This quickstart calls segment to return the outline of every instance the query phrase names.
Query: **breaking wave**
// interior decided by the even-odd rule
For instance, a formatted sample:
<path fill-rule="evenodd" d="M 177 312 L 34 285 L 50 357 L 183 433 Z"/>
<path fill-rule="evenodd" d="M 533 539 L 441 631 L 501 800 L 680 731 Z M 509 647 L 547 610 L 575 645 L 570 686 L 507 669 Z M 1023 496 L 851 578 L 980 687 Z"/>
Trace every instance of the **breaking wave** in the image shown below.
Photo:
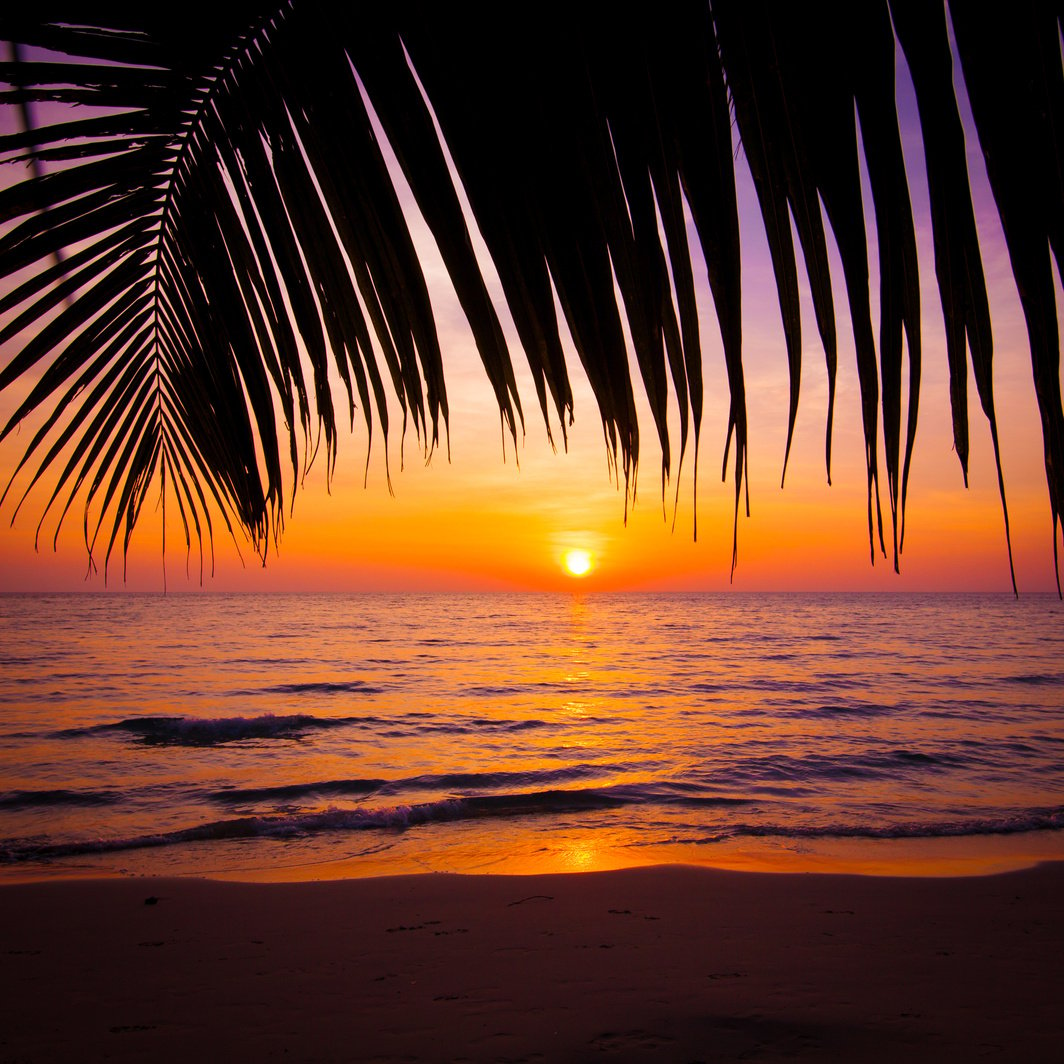
<path fill-rule="evenodd" d="M 266 714 L 258 717 L 237 716 L 217 718 L 201 718 L 178 716 L 138 717 L 84 728 L 68 729 L 52 734 L 63 739 L 110 733 L 126 733 L 144 744 L 202 747 L 249 739 L 293 739 L 302 737 L 315 730 L 343 727 L 351 722 L 347 719 L 317 717 L 305 714 L 285 715 Z"/>
<path fill-rule="evenodd" d="M 287 839 L 333 832 L 396 831 L 448 822 L 533 816 L 557 816 L 655 801 L 725 808 L 748 803 L 744 800 L 710 796 L 690 798 L 668 792 L 668 788 L 657 784 L 652 795 L 644 788 L 631 786 L 578 790 L 557 789 L 533 792 L 467 796 L 381 808 L 329 809 L 317 812 L 245 817 L 215 821 L 173 831 L 120 838 L 43 842 L 31 839 L 13 839 L 0 843 L 0 864 L 171 846 L 200 842 L 252 839 Z M 652 840 L 658 843 L 709 843 L 744 837 L 903 839 L 1014 834 L 1036 831 L 1064 829 L 1064 807 L 1050 807 L 966 820 L 861 825 L 850 823 L 797 824 L 722 823 L 710 834 L 693 838 Z"/>

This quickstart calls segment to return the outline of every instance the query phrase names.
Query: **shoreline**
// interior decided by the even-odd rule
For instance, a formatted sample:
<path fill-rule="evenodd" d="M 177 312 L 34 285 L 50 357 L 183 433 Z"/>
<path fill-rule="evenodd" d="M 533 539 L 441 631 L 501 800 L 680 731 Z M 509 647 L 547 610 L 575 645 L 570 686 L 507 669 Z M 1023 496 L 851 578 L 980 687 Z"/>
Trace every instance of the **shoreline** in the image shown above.
<path fill-rule="evenodd" d="M 736 1060 L 1056 1060 L 1064 1037 L 1064 912 L 1064 861 L 1017 871 L 945 878 L 722 870 L 684 865 L 655 865 L 614 871 L 525 875 L 422 874 L 319 881 L 259 883 L 187 878 L 60 879 L 0 885 L 0 974 L 9 989 L 0 1005 L 0 1060 L 155 1059 L 426 1061 Z"/>
<path fill-rule="evenodd" d="M 488 875 L 544 875 L 612 871 L 668 865 L 683 865 L 714 870 L 779 874 L 829 874 L 910 878 L 968 877 L 1001 874 L 1064 860 L 1064 831 L 1049 830 L 984 835 L 877 838 L 812 837 L 799 840 L 785 837 L 740 838 L 708 846 L 677 843 L 638 847 L 602 845 L 590 834 L 587 842 L 548 849 L 537 839 L 515 838 L 506 851 L 488 850 L 482 844 L 437 846 L 427 844 L 403 856 L 389 849 L 338 856 L 300 852 L 289 839 L 257 840 L 250 851 L 246 841 L 185 844 L 163 855 L 153 847 L 75 858 L 0 864 L 0 886 L 69 880 L 140 878 L 206 879 L 251 883 L 281 883 L 346 880 L 427 874 Z"/>

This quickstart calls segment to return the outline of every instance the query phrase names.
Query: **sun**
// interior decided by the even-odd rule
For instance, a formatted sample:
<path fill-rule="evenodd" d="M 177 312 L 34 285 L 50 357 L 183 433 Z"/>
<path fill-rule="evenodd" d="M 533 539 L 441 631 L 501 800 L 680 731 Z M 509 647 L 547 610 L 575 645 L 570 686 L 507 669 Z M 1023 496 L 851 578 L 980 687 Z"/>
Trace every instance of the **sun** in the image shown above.
<path fill-rule="evenodd" d="M 587 550 L 579 549 L 565 551 L 562 560 L 563 564 L 568 573 L 575 577 L 582 577 L 588 574 L 593 566 L 593 560 L 591 555 Z"/>

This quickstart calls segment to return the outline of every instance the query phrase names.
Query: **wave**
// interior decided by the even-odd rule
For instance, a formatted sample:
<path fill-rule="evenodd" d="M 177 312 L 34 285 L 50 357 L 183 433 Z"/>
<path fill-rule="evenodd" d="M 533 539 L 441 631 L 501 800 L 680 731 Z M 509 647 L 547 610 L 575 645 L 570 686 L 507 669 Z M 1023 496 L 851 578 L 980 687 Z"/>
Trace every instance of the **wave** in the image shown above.
<path fill-rule="evenodd" d="M 338 728 L 352 723 L 349 718 L 323 718 L 304 714 L 284 715 L 265 714 L 257 717 L 238 716 L 217 718 L 201 718 L 178 716 L 161 716 L 130 718 L 124 720 L 81 728 L 67 729 L 51 734 L 57 738 L 74 738 L 107 733 L 126 733 L 144 744 L 200 747 L 250 739 L 297 739 L 315 730 Z"/>
<path fill-rule="evenodd" d="M 443 734 L 463 735 L 506 734 L 540 729 L 561 730 L 568 726 L 567 721 L 550 721 L 536 718 L 516 719 L 458 716 L 415 712 L 392 716 L 364 716 L 320 717 L 309 714 L 265 715 L 250 717 L 201 718 L 177 716 L 142 717 L 48 733 L 51 738 L 74 738 L 110 732 L 125 732 L 148 744 L 201 746 L 252 738 L 299 738 L 312 731 L 348 727 L 370 730 L 380 738 L 401 738 Z M 582 723 L 599 724 L 599 718 L 583 718 Z"/>
<path fill-rule="evenodd" d="M 411 713 L 393 717 L 361 718 L 358 723 L 370 726 L 383 725 L 386 729 L 378 733 L 381 738 L 397 738 L 435 734 L 476 735 L 485 734 L 505 734 L 539 729 L 562 730 L 569 726 L 567 721 L 549 721 L 535 718 L 517 719 L 504 719 Z M 599 723 L 596 718 L 583 718 L 582 722 Z"/>
<path fill-rule="evenodd" d="M 339 681 L 290 682 L 272 685 L 260 689 L 253 693 L 282 694 L 327 694 L 344 693 L 377 694 L 383 693 L 383 688 L 372 685 L 360 680 Z"/>
<path fill-rule="evenodd" d="M 855 701 L 842 703 L 824 704 L 804 711 L 805 715 L 827 719 L 831 719 L 839 717 L 873 717 L 897 713 L 900 707 L 896 705 Z"/>
<path fill-rule="evenodd" d="M 224 788 L 211 793 L 209 797 L 217 803 L 228 804 L 290 800 L 314 796 L 321 797 L 366 796 L 376 793 L 390 781 L 382 779 L 343 779 L 255 788 Z"/>
<path fill-rule="evenodd" d="M 616 808 L 638 800 L 631 787 L 579 790 L 559 790 L 472 796 L 374 809 L 330 809 L 317 812 L 220 820 L 168 832 L 122 838 L 42 842 L 31 839 L 0 842 L 0 863 L 13 863 L 214 841 L 307 837 L 331 832 L 394 831 L 448 822 L 541 815 L 560 815 Z M 660 839 L 630 845 L 706 844 L 744 837 L 900 839 L 1020 834 L 1035 831 L 1064 829 L 1064 807 L 1051 807 L 965 820 L 876 824 L 850 823 L 807 825 L 737 823 L 721 824 L 713 834 L 689 838 Z M 745 804 L 745 800 L 706 797 L 693 800 L 699 804 Z"/>
<path fill-rule="evenodd" d="M 374 809 L 330 809 L 318 812 L 269 816 L 254 816 L 211 822 L 168 832 L 122 838 L 48 842 L 12 840 L 0 845 L 0 863 L 115 852 L 200 842 L 263 838 L 282 839 L 342 831 L 399 830 L 427 824 L 474 819 L 528 815 L 536 812 L 557 814 L 615 807 L 624 801 L 593 791 L 550 791 L 526 794 L 483 795 Z"/>
<path fill-rule="evenodd" d="M 497 790 L 502 788 L 541 786 L 590 778 L 621 770 L 621 766 L 581 764 L 563 768 L 522 772 L 501 771 L 481 773 L 457 773 L 429 774 L 391 780 L 358 778 L 311 782 L 255 788 L 225 788 L 210 794 L 212 800 L 225 804 L 236 804 L 244 802 L 264 802 L 314 797 L 329 797 L 381 795 L 395 795 L 410 791 L 454 790 L 461 791 Z"/>
<path fill-rule="evenodd" d="M 875 825 L 846 824 L 798 825 L 759 824 L 740 824 L 729 827 L 709 841 L 722 841 L 729 838 L 778 836 L 792 838 L 914 839 L 919 838 L 937 838 L 1019 834 L 1047 830 L 1064 830 L 1064 806 L 1026 810 L 1015 813 L 953 821 L 909 822 Z"/>
<path fill-rule="evenodd" d="M 1060 685 L 1064 684 L 1064 673 L 1046 673 L 1042 674 L 1024 674 L 1001 677 L 1005 682 L 1039 686 L 1046 685 Z"/>
<path fill-rule="evenodd" d="M 662 783 L 581 789 L 555 789 L 527 792 L 473 795 L 379 808 L 331 809 L 315 812 L 252 816 L 216 821 L 163 833 L 122 838 L 50 842 L 11 840 L 0 844 L 0 863 L 123 851 L 207 841 L 264 838 L 281 839 L 341 831 L 400 830 L 424 825 L 457 821 L 530 816 L 554 816 L 653 803 L 690 805 L 696 807 L 751 804 L 747 799 L 686 794 L 692 785 Z"/>
<path fill-rule="evenodd" d="M 943 772 L 953 769 L 964 769 L 980 763 L 980 759 L 970 752 L 962 756 L 941 752 L 930 753 L 903 749 L 874 751 L 860 756 L 811 755 L 803 757 L 780 754 L 742 760 L 730 767 L 723 768 L 718 777 L 734 784 L 747 784 L 768 781 L 791 781 L 802 784 L 820 780 L 836 781 L 885 779 L 895 781 L 901 776 L 927 772 Z"/>
<path fill-rule="evenodd" d="M 11 809 L 45 807 L 61 805 L 86 806 L 96 806 L 119 803 L 123 798 L 119 792 L 108 790 L 85 790 L 49 789 L 47 790 L 13 790 L 0 793 L 0 808 Z"/>
<path fill-rule="evenodd" d="M 245 739 L 281 738 L 286 739 L 301 738 L 313 731 L 349 727 L 370 731 L 380 739 L 413 738 L 439 734 L 462 735 L 482 735 L 509 734 L 540 729 L 558 731 L 571 727 L 569 720 L 519 719 L 453 715 L 414 711 L 390 716 L 370 715 L 323 717 L 307 714 L 266 714 L 254 717 L 237 716 L 217 718 L 202 718 L 182 716 L 144 716 L 88 726 L 45 732 L 0 733 L 9 739 L 47 738 L 70 739 L 112 733 L 124 733 L 147 745 L 209 746 Z M 584 726 L 616 724 L 618 718 L 581 717 Z"/>

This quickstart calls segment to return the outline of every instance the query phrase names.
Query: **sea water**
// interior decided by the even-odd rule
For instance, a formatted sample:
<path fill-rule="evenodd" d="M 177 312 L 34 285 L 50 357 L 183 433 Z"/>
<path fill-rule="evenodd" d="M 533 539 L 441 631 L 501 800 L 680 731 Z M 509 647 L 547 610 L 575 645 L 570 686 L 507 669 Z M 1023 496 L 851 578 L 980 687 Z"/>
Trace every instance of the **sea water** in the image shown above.
<path fill-rule="evenodd" d="M 187 874 L 269 878 L 374 875 L 417 871 L 504 872 L 579 870 L 678 860 L 745 867 L 948 872 L 1007 867 L 1064 854 L 1064 608 L 1055 596 L 862 594 L 368 595 L 84 594 L 0 596 L 0 879 L 79 874 Z"/>

